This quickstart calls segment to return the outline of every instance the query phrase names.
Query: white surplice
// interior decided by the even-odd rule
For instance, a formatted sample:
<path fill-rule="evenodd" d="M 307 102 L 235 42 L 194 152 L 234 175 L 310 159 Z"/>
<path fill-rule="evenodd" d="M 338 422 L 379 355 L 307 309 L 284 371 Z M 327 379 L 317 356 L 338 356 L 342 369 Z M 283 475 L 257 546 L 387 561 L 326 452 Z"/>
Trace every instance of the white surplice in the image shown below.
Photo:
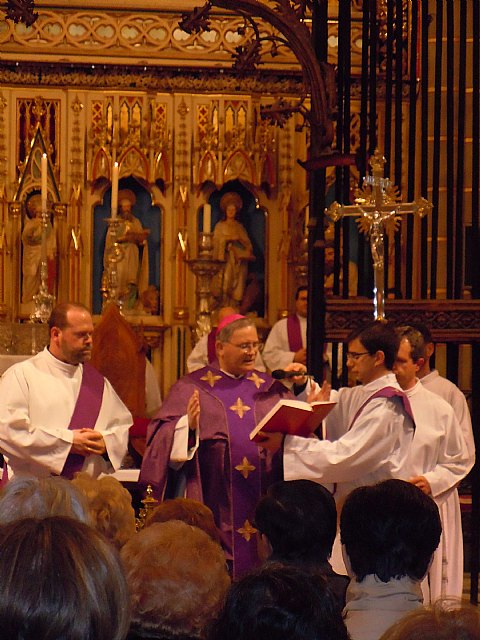
<path fill-rule="evenodd" d="M 13 475 L 28 474 L 40 477 L 61 473 L 73 442 L 73 431 L 68 429 L 81 385 L 83 366 L 64 363 L 56 358 L 46 349 L 31 358 L 9 368 L 0 380 L 0 450 L 8 464 L 9 478 Z M 119 468 L 127 449 L 128 431 L 133 421 L 130 413 L 107 380 L 104 380 L 103 401 L 94 427 L 103 435 L 110 463 L 100 455 L 86 456 L 83 470 L 94 476 L 110 472 Z"/>
<path fill-rule="evenodd" d="M 437 370 L 433 369 L 430 373 L 420 379 L 421 383 L 430 391 L 438 395 L 448 402 L 453 408 L 457 419 L 461 427 L 466 442 L 472 466 L 475 460 L 475 446 L 470 413 L 465 396 L 461 390 L 453 383 L 449 380 L 441 376 Z"/>
<path fill-rule="evenodd" d="M 423 586 L 425 603 L 432 602 L 440 597 L 449 596 L 461 597 L 463 586 L 463 544 L 460 509 L 457 487 L 458 483 L 466 476 L 473 464 L 461 429 L 453 409 L 446 401 L 430 391 L 418 380 L 415 386 L 405 391 L 410 401 L 416 425 L 416 431 L 412 442 L 409 462 L 411 476 L 424 476 L 429 482 L 433 497 L 439 508 L 443 531 L 441 540 L 428 573 L 427 580 Z"/>
<path fill-rule="evenodd" d="M 335 497 L 337 501 L 358 486 L 369 485 L 388 478 L 405 478 L 404 467 L 413 434 L 413 423 L 404 411 L 401 399 L 378 397 L 367 403 L 352 425 L 355 415 L 369 397 L 386 386 L 399 387 L 394 375 L 390 373 L 366 385 L 339 389 L 337 405 L 326 418 L 326 430 L 327 440 L 287 436 L 284 445 L 284 479 L 309 479 L 323 484 L 336 483 Z"/>
<path fill-rule="evenodd" d="M 292 362 L 296 352 L 291 351 L 289 344 L 287 318 L 283 318 L 275 323 L 269 333 L 262 353 L 263 359 L 267 367 L 272 371 L 279 369 L 283 369 Z M 297 315 L 300 325 L 300 330 L 302 342 L 302 347 L 306 347 L 307 318 Z"/>
<path fill-rule="evenodd" d="M 368 402 L 356 419 L 357 412 L 374 393 L 387 386 L 400 389 L 394 373 L 389 373 L 365 385 L 340 389 L 335 399 L 339 402 L 326 418 L 326 430 L 327 440 L 320 441 L 314 438 L 286 436 L 284 446 L 284 476 L 286 480 L 309 479 L 325 485 L 336 483 L 334 495 L 337 505 L 341 505 L 350 491 L 359 486 L 370 485 L 389 478 L 409 479 L 407 462 L 414 431 L 412 421 L 405 412 L 400 398 L 389 398 L 379 397 Z M 332 555 L 331 563 L 336 573 L 346 573 L 337 536 Z"/>

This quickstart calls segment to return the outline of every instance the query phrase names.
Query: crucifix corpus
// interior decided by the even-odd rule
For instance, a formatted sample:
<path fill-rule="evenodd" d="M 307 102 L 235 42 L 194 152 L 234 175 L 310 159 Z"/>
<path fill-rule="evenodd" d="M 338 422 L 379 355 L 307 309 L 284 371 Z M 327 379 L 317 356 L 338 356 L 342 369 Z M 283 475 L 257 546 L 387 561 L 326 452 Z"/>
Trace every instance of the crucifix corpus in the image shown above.
<path fill-rule="evenodd" d="M 334 201 L 325 212 L 335 223 L 345 216 L 356 217 L 359 228 L 369 239 L 373 264 L 374 280 L 373 296 L 375 320 L 385 320 L 385 311 L 384 307 L 385 287 L 384 251 L 385 233 L 389 234 L 396 231 L 400 223 L 401 215 L 415 213 L 421 218 L 430 212 L 433 206 L 429 201 L 422 197 L 412 202 L 401 202 L 397 187 L 393 185 L 388 178 L 383 178 L 385 159 L 378 149 L 370 160 L 371 174 L 365 177 L 362 188 L 356 190 L 355 205 L 342 205 Z"/>

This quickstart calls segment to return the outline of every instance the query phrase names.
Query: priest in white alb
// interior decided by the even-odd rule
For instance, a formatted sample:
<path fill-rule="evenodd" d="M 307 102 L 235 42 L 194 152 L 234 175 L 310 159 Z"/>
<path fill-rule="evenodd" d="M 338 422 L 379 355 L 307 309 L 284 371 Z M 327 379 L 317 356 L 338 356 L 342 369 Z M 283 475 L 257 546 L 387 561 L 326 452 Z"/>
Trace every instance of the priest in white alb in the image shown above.
<path fill-rule="evenodd" d="M 91 355 L 93 327 L 92 317 L 84 306 L 76 303 L 62 303 L 54 309 L 49 320 L 50 336 L 49 346 L 35 356 L 8 368 L 0 382 L 0 449 L 5 461 L 2 483 L 14 475 L 32 475 L 40 477 L 52 474 L 70 477 L 77 471 L 83 470 L 94 476 L 119 469 L 127 448 L 129 428 L 132 424 L 132 416 L 106 379 L 87 363 Z"/>

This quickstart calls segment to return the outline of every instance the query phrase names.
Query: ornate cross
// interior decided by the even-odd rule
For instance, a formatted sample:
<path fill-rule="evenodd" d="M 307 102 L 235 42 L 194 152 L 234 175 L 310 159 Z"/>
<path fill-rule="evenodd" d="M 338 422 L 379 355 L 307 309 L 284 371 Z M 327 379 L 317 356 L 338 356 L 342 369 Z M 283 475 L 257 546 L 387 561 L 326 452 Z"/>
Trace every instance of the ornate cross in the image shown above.
<path fill-rule="evenodd" d="M 355 205 L 342 205 L 334 201 L 325 212 L 335 223 L 344 216 L 356 217 L 359 228 L 369 239 L 373 263 L 374 277 L 374 319 L 379 320 L 385 320 L 384 299 L 384 235 L 395 231 L 398 227 L 401 215 L 415 213 L 421 218 L 431 211 L 433 206 L 429 201 L 422 197 L 412 202 L 401 203 L 397 187 L 393 185 L 388 178 L 382 177 L 386 160 L 377 148 L 370 162 L 372 174 L 365 177 L 362 188 L 356 191 Z"/>

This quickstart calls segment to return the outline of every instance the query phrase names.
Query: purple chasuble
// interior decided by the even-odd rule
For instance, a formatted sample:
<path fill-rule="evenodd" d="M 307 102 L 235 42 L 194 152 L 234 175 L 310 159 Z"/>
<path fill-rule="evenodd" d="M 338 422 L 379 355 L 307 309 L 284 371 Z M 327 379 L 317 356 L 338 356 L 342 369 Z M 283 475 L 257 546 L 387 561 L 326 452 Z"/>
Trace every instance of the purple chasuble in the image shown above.
<path fill-rule="evenodd" d="M 230 484 L 231 501 L 230 514 L 232 528 L 233 576 L 237 577 L 258 563 L 256 531 L 252 524 L 255 506 L 262 494 L 261 470 L 262 464 L 259 447 L 249 439 L 249 434 L 256 424 L 255 411 L 255 397 L 268 387 L 266 375 L 258 387 L 249 374 L 241 378 L 233 378 L 216 369 L 210 370 L 213 375 L 222 377 L 214 381 L 213 388 L 206 377 L 204 368 L 189 375 L 206 393 L 212 393 L 223 404 L 228 428 L 228 446 L 230 469 L 230 478 L 225 478 Z"/>
<path fill-rule="evenodd" d="M 287 316 L 287 331 L 289 346 L 290 351 L 295 352 L 299 351 L 303 346 L 300 326 L 300 322 L 297 315 L 296 314 Z"/>
<path fill-rule="evenodd" d="M 401 399 L 405 413 L 411 418 L 414 430 L 415 430 L 415 425 L 412 408 L 408 396 L 402 391 L 391 386 L 387 386 L 372 394 L 361 406 L 356 413 L 349 427 L 350 430 L 366 405 L 372 400 L 379 397 L 388 398 L 398 397 Z"/>
<path fill-rule="evenodd" d="M 94 428 L 101 408 L 103 396 L 104 384 L 104 378 L 91 364 L 85 363 L 83 365 L 82 380 L 75 407 L 69 424 L 68 429 L 73 430 L 84 428 Z M 75 473 L 83 468 L 85 457 L 81 455 L 69 453 L 61 474 L 63 476 L 71 479 Z"/>

